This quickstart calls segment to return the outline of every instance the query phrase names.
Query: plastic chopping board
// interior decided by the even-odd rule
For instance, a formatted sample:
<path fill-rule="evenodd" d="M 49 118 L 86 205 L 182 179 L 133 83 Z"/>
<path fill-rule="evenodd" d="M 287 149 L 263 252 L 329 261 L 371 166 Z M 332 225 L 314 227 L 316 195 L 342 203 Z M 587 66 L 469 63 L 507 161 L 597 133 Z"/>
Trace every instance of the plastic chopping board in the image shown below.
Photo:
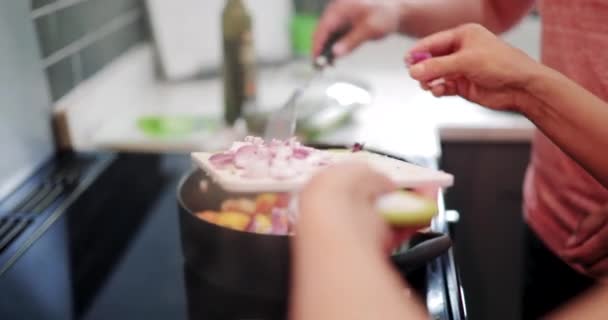
<path fill-rule="evenodd" d="M 333 163 L 344 161 L 362 161 L 368 163 L 371 167 L 390 178 L 401 188 L 413 188 L 425 186 L 448 187 L 452 185 L 454 180 L 452 175 L 444 172 L 411 164 L 400 160 L 378 154 L 363 151 L 354 153 L 346 150 L 327 151 L 330 155 Z M 241 172 L 238 168 L 216 169 L 209 160 L 213 153 L 198 152 L 191 155 L 194 162 L 225 190 L 233 192 L 287 192 L 299 189 L 314 175 L 315 171 L 311 171 L 293 178 L 280 180 L 269 178 L 252 179 L 241 177 Z"/>

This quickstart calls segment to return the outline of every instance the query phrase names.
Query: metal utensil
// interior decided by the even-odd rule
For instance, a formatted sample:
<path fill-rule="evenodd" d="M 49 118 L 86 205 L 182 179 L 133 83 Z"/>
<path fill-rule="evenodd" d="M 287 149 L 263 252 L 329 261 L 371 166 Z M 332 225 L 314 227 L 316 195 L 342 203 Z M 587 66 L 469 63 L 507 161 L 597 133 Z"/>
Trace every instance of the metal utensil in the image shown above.
<path fill-rule="evenodd" d="M 313 65 L 315 70 L 312 76 L 302 85 L 293 92 L 287 101 L 277 112 L 272 114 L 266 125 L 263 138 L 267 141 L 274 139 L 284 140 L 293 136 L 296 128 L 296 104 L 299 98 L 314 81 L 321 76 L 324 69 L 333 64 L 334 56 L 332 49 L 334 43 L 344 35 L 344 32 L 338 32 L 333 34 L 325 43 L 322 53 L 314 60 Z"/>
<path fill-rule="evenodd" d="M 320 76 L 320 72 L 315 72 L 313 76 L 305 82 L 305 84 L 297 88 L 288 99 L 284 106 L 280 108 L 277 112 L 272 114 L 266 125 L 264 134 L 264 138 L 266 141 L 274 139 L 278 139 L 282 140 L 287 139 L 294 135 L 296 124 L 296 103 L 298 99 L 316 78 Z"/>

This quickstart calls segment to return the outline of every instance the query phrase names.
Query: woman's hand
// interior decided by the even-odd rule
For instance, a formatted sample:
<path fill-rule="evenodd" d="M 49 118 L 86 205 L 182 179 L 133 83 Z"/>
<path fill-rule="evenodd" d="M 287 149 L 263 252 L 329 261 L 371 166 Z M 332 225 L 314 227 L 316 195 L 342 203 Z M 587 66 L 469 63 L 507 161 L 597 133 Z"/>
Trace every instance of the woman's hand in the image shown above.
<path fill-rule="evenodd" d="M 373 170 L 366 164 L 354 163 L 343 163 L 331 167 L 316 175 L 301 192 L 299 198 L 299 212 L 295 238 L 292 244 L 292 278 L 290 319 L 377 319 L 380 314 L 382 319 L 428 319 L 428 314 L 421 303 L 408 295 L 408 286 L 391 263 L 388 250 L 396 234 L 389 229 L 375 208 L 376 197 L 396 189 L 389 179 Z M 408 236 L 414 230 L 404 230 L 401 235 Z M 348 304 L 347 308 L 337 307 Z"/>
<path fill-rule="evenodd" d="M 326 8 L 321 18 L 313 38 L 313 57 L 319 56 L 325 43 L 331 35 L 336 32 L 341 32 L 346 29 L 347 33 L 332 47 L 333 52 L 336 57 L 344 56 L 363 43 L 368 40 L 380 39 L 393 32 L 396 32 L 399 26 L 399 10 L 400 6 L 398 1 L 354 0 L 335 0 Z"/>
<path fill-rule="evenodd" d="M 417 230 L 413 228 L 392 230 L 385 222 L 375 208 L 376 199 L 381 195 L 395 190 L 395 186 L 388 178 L 373 170 L 368 165 L 357 163 L 335 165 L 315 176 L 300 194 L 299 201 L 300 207 L 296 235 L 305 237 L 309 234 L 314 234 L 313 237 L 320 237 L 324 235 L 335 238 L 344 238 L 350 241 L 356 241 L 357 245 L 370 246 L 373 250 L 384 254 Z"/>
<path fill-rule="evenodd" d="M 410 54 L 406 58 L 406 62 L 410 64 L 413 55 L 421 53 L 430 53 L 433 57 L 411 66 L 409 71 L 411 76 L 420 82 L 423 88 L 431 91 L 436 96 L 458 95 L 468 100 L 496 110 L 511 110 L 518 111 L 531 105 L 541 103 L 526 92 L 526 87 L 531 80 L 534 74 L 541 71 L 543 67 L 521 51 L 508 45 L 482 26 L 474 24 L 467 24 L 456 28 L 434 34 L 421 40 L 410 50 Z"/>

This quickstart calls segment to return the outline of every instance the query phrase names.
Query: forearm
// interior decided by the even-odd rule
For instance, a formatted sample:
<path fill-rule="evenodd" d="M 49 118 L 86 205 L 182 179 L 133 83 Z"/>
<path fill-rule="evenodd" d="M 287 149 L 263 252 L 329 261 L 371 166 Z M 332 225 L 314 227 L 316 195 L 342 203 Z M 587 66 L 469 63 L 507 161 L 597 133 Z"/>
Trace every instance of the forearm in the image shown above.
<path fill-rule="evenodd" d="M 579 297 L 564 307 L 558 310 L 551 315 L 547 317 L 547 319 L 558 320 L 581 319 L 604 319 L 608 313 L 606 305 L 606 301 L 608 301 L 608 287 L 600 286 L 593 289 Z"/>
<path fill-rule="evenodd" d="M 523 107 L 521 111 L 546 135 L 605 186 L 608 187 L 608 104 L 571 80 L 556 71 L 541 65 L 530 77 L 526 90 L 538 103 Z"/>
<path fill-rule="evenodd" d="M 495 33 L 504 32 L 517 22 L 523 15 L 529 11 L 534 1 L 529 0 L 407 0 L 402 0 L 399 31 L 404 34 L 419 37 L 426 36 L 433 33 L 458 26 L 465 23 L 479 23 Z"/>
<path fill-rule="evenodd" d="M 317 230 L 313 232 L 302 231 L 296 236 L 306 240 L 296 239 L 294 246 L 294 271 L 291 312 L 291 319 L 301 320 L 308 319 L 324 320 L 343 319 L 424 319 L 428 318 L 421 304 L 413 297 L 407 297 L 406 286 L 397 273 L 390 265 L 386 257 L 364 245 L 356 245 L 357 239 L 353 236 Z"/>

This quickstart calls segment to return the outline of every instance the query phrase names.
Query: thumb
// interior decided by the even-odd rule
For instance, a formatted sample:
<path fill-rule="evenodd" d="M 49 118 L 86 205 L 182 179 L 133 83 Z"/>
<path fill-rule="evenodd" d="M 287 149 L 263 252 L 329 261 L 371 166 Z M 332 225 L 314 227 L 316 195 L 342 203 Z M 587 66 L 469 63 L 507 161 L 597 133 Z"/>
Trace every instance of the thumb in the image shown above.
<path fill-rule="evenodd" d="M 456 74 L 462 74 L 469 70 L 468 65 L 468 61 L 462 54 L 457 53 L 428 59 L 418 63 L 409 68 L 409 72 L 411 77 L 421 82 L 425 83 L 435 79 L 449 77 Z"/>
<path fill-rule="evenodd" d="M 570 247 L 575 247 L 583 243 L 589 239 L 593 235 L 599 231 L 608 221 L 608 213 L 605 207 L 601 212 L 590 214 L 580 221 L 573 235 L 568 239 L 567 246 Z"/>
<path fill-rule="evenodd" d="M 367 199 L 370 205 L 374 205 L 376 200 L 381 196 L 396 190 L 397 188 L 393 181 L 385 175 L 373 169 L 366 164 L 360 168 L 360 172 L 353 172 L 354 175 L 359 174 L 358 180 L 361 186 L 360 190 L 362 199 Z"/>

